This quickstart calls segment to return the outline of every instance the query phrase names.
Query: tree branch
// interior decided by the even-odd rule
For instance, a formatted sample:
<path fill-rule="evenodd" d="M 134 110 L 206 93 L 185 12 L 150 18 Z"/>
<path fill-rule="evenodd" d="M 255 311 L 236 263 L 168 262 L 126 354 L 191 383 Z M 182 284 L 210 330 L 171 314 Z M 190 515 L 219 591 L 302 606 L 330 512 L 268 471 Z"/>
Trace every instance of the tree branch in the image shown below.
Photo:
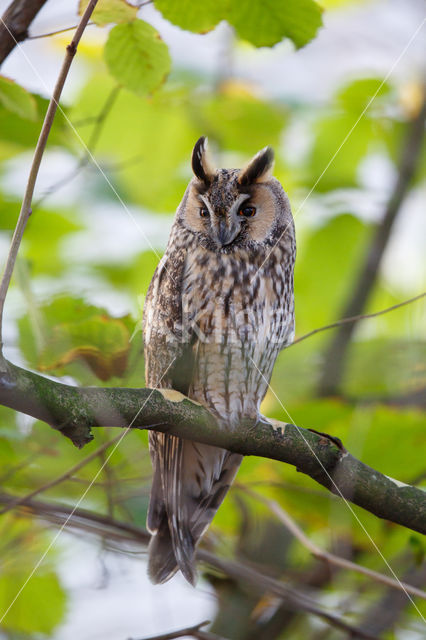
<path fill-rule="evenodd" d="M 56 30 L 51 32 L 33 35 L 28 35 L 26 39 L 31 40 L 46 38 L 50 37 L 70 31 L 76 28 L 79 25 L 74 25 L 72 26 Z M 86 26 L 92 26 L 96 23 L 92 22 L 88 22 Z"/>
<path fill-rule="evenodd" d="M 33 0 L 29 3 L 28 0 L 14 0 L 5 11 L 0 21 L 0 66 L 17 44 L 28 37 L 28 29 L 37 14 L 42 8 L 47 0 Z"/>
<path fill-rule="evenodd" d="M 237 430 L 229 432 L 220 429 L 213 416 L 203 407 L 175 391 L 163 390 L 119 388 L 74 387 L 57 382 L 18 367 L 4 360 L 5 370 L 0 376 L 0 403 L 46 422 L 72 440 L 76 446 L 81 447 L 92 439 L 91 428 L 99 426 L 128 428 L 150 428 L 207 444 L 218 446 L 243 455 L 255 455 L 289 463 L 331 491 L 378 516 L 426 534 L 426 492 L 388 477 L 357 460 L 345 450 L 338 439 L 290 424 L 264 419 L 256 423 L 243 421 Z"/>
<path fill-rule="evenodd" d="M 406 598 L 403 593 L 388 589 L 379 601 L 373 603 L 367 611 L 363 620 L 359 623 L 359 627 L 364 631 L 371 633 L 377 634 L 383 637 L 383 633 L 388 630 L 395 629 L 402 612 L 411 604 L 409 599 Z M 412 584 L 420 587 L 426 584 L 426 563 L 422 562 L 419 566 L 413 567 L 408 570 L 404 576 L 404 580 L 408 580 Z M 356 633 L 351 637 L 355 640 L 358 637 Z"/>
<path fill-rule="evenodd" d="M 359 573 L 390 587 L 426 600 L 426 592 L 422 590 L 380 573 L 324 550 L 319 547 L 313 542 L 310 539 L 290 516 L 276 501 L 265 497 L 258 493 L 249 489 L 242 485 L 237 485 L 241 490 L 257 499 L 267 506 L 287 529 L 304 547 L 308 549 L 315 558 L 325 561 L 326 563 Z"/>
<path fill-rule="evenodd" d="M 114 105 L 121 89 L 121 85 L 116 85 L 111 90 L 97 116 L 93 120 L 94 125 L 84 153 L 81 157 L 74 169 L 47 188 L 46 192 L 38 199 L 34 206 L 37 208 L 49 197 L 74 179 L 89 163 L 92 160 L 95 149 L 101 135 L 105 121 Z"/>
<path fill-rule="evenodd" d="M 31 212 L 31 204 L 36 181 L 41 162 L 63 88 L 81 37 L 98 0 L 90 0 L 83 14 L 73 37 L 66 49 L 66 53 L 45 117 L 34 154 L 18 221 L 13 236 L 5 268 L 0 285 L 0 354 L 2 346 L 2 323 L 5 299 L 10 283 L 17 255 L 24 231 Z M 22 2 L 20 4 L 30 5 L 34 3 Z M 2 369 L 2 363 L 0 359 L 0 372 Z"/>
<path fill-rule="evenodd" d="M 408 192 L 420 158 L 424 133 L 424 125 L 426 114 L 426 100 L 424 96 L 422 105 L 418 113 L 409 125 L 401 156 L 398 177 L 389 199 L 384 216 L 374 235 L 367 253 L 365 262 L 351 291 L 351 295 L 344 308 L 341 318 L 350 318 L 361 315 L 375 284 L 380 264 L 390 236 L 395 219 Z M 356 325 L 356 320 L 341 325 L 326 350 L 318 390 L 320 395 L 336 395 L 343 373 L 347 350 Z"/>
<path fill-rule="evenodd" d="M 365 640 L 378 640 L 377 636 L 357 628 L 335 614 L 319 606 L 311 596 L 304 592 L 268 576 L 240 562 L 221 558 L 209 551 L 197 549 L 197 560 L 198 560 L 218 570 L 235 580 L 240 581 L 257 593 L 270 593 L 276 595 L 286 603 L 290 610 L 304 611 L 324 620 L 333 626 Z M 135 525 L 114 520 L 106 516 L 94 513 L 84 509 L 69 507 L 65 505 L 45 502 L 30 499 L 25 502 L 25 510 L 23 514 L 28 516 L 31 512 L 57 525 L 63 526 L 65 522 L 68 527 L 86 531 L 123 542 L 133 542 L 140 543 L 145 546 L 149 543 L 150 535 L 146 530 Z M 0 504 L 14 501 L 14 497 L 0 492 Z"/>
<path fill-rule="evenodd" d="M 221 640 L 218 636 L 205 632 L 200 629 L 210 623 L 210 621 L 205 621 L 196 625 L 175 631 L 162 634 L 141 639 L 142 640 L 174 640 L 186 636 L 191 636 L 200 640 Z M 131 638 L 128 640 L 132 640 Z"/>

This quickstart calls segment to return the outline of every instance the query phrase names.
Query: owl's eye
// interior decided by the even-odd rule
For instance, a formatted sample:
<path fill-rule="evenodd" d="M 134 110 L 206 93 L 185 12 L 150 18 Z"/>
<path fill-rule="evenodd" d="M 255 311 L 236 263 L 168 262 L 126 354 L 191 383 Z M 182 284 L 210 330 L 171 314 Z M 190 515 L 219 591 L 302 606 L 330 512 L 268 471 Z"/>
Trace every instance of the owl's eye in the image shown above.
<path fill-rule="evenodd" d="M 238 211 L 238 215 L 244 217 L 249 218 L 254 216 L 256 212 L 256 208 L 252 206 L 245 206 L 247 207 L 243 207 Z"/>
<path fill-rule="evenodd" d="M 207 208 L 203 207 L 202 206 L 199 210 L 200 217 L 204 218 L 208 218 L 209 216 L 209 212 Z"/>

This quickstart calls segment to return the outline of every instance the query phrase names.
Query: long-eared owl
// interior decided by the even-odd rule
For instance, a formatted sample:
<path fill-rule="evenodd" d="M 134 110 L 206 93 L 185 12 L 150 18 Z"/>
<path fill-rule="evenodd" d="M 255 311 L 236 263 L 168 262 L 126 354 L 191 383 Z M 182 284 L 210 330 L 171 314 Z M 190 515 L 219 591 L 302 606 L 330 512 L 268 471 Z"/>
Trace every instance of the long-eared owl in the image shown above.
<path fill-rule="evenodd" d="M 154 388 L 173 388 L 202 404 L 214 414 L 222 429 L 237 430 L 242 419 L 259 418 L 259 406 L 267 390 L 275 360 L 281 348 L 292 342 L 294 334 L 293 272 L 295 257 L 294 224 L 288 199 L 280 183 L 271 176 L 273 153 L 269 146 L 262 150 L 242 169 L 214 169 L 208 156 L 205 138 L 200 138 L 194 148 L 192 158 L 194 177 L 189 184 L 176 214 L 166 251 L 155 272 L 148 291 L 144 312 L 144 337 L 147 386 Z M 217 447 L 201 444 L 162 433 L 150 432 L 149 439 L 153 478 L 147 524 L 152 536 L 149 551 L 149 576 L 154 583 L 166 582 L 179 568 L 189 582 L 195 583 L 194 557 L 195 547 L 227 493 L 243 457 Z"/>

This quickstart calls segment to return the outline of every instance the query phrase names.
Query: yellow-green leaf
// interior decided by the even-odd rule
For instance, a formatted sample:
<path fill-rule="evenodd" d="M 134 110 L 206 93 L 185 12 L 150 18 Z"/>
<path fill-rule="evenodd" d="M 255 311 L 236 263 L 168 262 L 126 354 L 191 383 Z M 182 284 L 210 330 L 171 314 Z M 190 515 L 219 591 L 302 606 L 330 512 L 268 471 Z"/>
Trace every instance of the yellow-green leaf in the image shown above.
<path fill-rule="evenodd" d="M 265 46 L 272 46 L 285 38 L 291 39 L 298 48 L 303 46 L 313 39 L 322 23 L 322 8 L 313 0 L 241 0 L 230 3 L 228 20 L 235 28 L 240 37 L 247 40 L 258 47 Z"/>
<path fill-rule="evenodd" d="M 158 33 L 152 26 L 141 20 L 136 20 L 129 23 L 118 25 L 111 30 L 104 50 L 106 62 L 110 72 L 121 85 L 140 95 L 145 95 L 151 93 L 163 83 L 170 70 L 171 62 L 167 45 L 162 40 Z"/>
<path fill-rule="evenodd" d="M 103 0 L 96 6 L 91 19 L 99 26 L 103 26 L 112 23 L 116 23 L 129 22 L 136 19 L 138 10 L 138 7 L 132 5 L 125 0 Z M 79 14 L 82 15 L 88 4 L 88 0 L 79 0 Z"/>
<path fill-rule="evenodd" d="M 42 353 L 39 362 L 39 370 L 44 371 L 54 371 L 79 360 L 85 362 L 88 366 L 99 379 L 105 381 L 114 376 L 123 376 L 127 366 L 127 357 L 130 346 L 128 329 L 121 319 L 111 318 L 105 315 L 95 315 L 78 323 L 72 322 L 60 324 L 54 328 Z"/>
<path fill-rule="evenodd" d="M 4 76 L 0 76 L 0 101 L 6 109 L 13 112 L 22 118 L 33 121 L 37 119 L 38 114 L 36 101 L 32 95 L 22 87 L 12 80 Z"/>
<path fill-rule="evenodd" d="M 71 373 L 83 378 L 85 384 L 93 383 L 93 373 L 104 382 L 114 376 L 122 376 L 126 370 L 130 346 L 130 336 L 134 329 L 134 321 L 128 316 L 117 318 L 110 317 L 106 310 L 86 303 L 81 299 L 66 296 L 57 298 L 48 304 L 37 309 L 37 313 L 25 316 L 19 321 L 20 337 L 20 347 L 27 361 L 31 366 L 40 370 L 58 373 Z"/>
<path fill-rule="evenodd" d="M 2 621 L 2 628 L 11 630 L 15 633 L 20 632 L 27 633 L 50 634 L 61 621 L 65 612 L 66 596 L 56 575 L 52 572 L 42 573 L 37 573 L 31 578 Z M 0 578 L 0 612 L 5 612 L 16 596 L 26 579 L 31 569 L 31 565 L 24 570 L 3 574 Z"/>
<path fill-rule="evenodd" d="M 291 39 L 297 47 L 301 47 L 314 38 L 322 22 L 321 18 L 322 8 L 313 0 L 240 0 L 236 2 L 230 2 L 226 0 L 206 0 L 202 2 L 194 2 L 190 0 L 154 0 L 156 8 L 160 10 L 164 17 L 174 24 L 184 29 L 200 33 L 212 30 L 221 20 L 226 19 L 236 30 L 239 36 L 258 47 L 265 46 L 272 46 L 287 37 Z"/>
<path fill-rule="evenodd" d="M 204 33 L 209 31 L 215 27 L 222 19 L 226 17 L 226 3 L 222 0 L 205 0 L 202 2 L 195 2 L 192 0 L 154 0 L 155 7 L 159 10 L 166 19 L 183 29 L 198 33 Z"/>

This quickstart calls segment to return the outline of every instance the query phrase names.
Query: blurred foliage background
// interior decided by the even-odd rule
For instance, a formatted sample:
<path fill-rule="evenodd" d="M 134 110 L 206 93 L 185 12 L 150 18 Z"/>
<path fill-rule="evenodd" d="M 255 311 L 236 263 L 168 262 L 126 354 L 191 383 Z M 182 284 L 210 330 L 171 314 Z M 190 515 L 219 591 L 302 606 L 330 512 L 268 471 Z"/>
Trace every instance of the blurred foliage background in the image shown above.
<path fill-rule="evenodd" d="M 267 143 L 276 149 L 275 174 L 289 195 L 295 217 L 298 245 L 295 279 L 297 337 L 341 318 L 350 301 L 404 171 L 403 154 L 423 104 L 422 68 L 413 56 L 410 73 L 388 73 L 398 56 L 392 54 L 386 67 L 356 59 L 351 72 L 327 81 L 338 56 L 350 56 L 344 34 L 357 12 L 361 41 L 366 20 L 396 9 L 393 2 L 296 1 L 182 2 L 126 3 L 121 0 L 102 0 L 81 45 L 50 138 L 6 308 L 5 354 L 20 365 L 81 385 L 144 386 L 141 323 L 143 297 L 166 242 L 172 216 L 191 175 L 189 158 L 196 139 L 207 134 L 220 166 L 240 166 Z M 314 595 L 318 602 L 380 638 L 421 639 L 425 606 L 356 573 L 333 569 L 316 560 L 244 486 L 277 501 L 316 544 L 376 570 L 425 586 L 424 542 L 419 535 L 342 502 L 291 467 L 268 460 L 247 457 L 203 544 L 227 557 L 235 557 Z M 346 346 L 336 353 L 342 368 L 330 388 L 324 378 L 335 330 L 318 333 L 280 354 L 262 413 L 340 437 L 352 454 L 384 473 L 409 483 L 425 484 L 425 363 L 424 302 L 420 300 L 357 324 Z M 0 502 L 38 490 L 37 500 L 74 506 L 96 476 L 80 505 L 92 513 L 144 527 L 150 484 L 146 433 L 131 432 L 109 458 L 106 443 L 112 432 L 97 430 L 96 439 L 81 453 L 45 425 L 0 407 Z M 118 597 L 107 599 L 109 611 L 91 595 L 91 613 L 82 611 L 81 585 L 85 580 L 106 591 L 112 579 L 111 555 L 126 554 L 125 572 L 145 573 L 143 552 L 112 540 L 107 527 L 86 537 L 100 564 L 79 583 L 70 582 L 73 564 L 81 566 L 81 549 L 69 533 L 56 543 L 0 624 L 0 638 L 126 638 L 126 608 Z M 166 588 L 152 588 L 147 582 L 128 598 L 136 609 L 142 599 L 163 610 L 163 615 L 132 622 L 135 635 L 166 631 L 178 620 L 200 622 L 204 611 L 213 621 L 211 630 L 230 640 L 297 638 L 331 639 L 348 637 L 323 621 L 291 610 L 280 600 L 251 591 L 238 581 L 200 567 L 204 578 L 195 593 L 177 578 Z M 27 41 L 10 58 L 0 79 L 0 253 L 3 261 L 17 217 L 29 166 L 51 91 L 49 77 L 55 78 L 70 34 L 60 33 L 42 40 Z M 425 190 L 424 155 L 416 154 L 379 263 L 370 278 L 371 292 L 358 314 L 377 312 L 421 293 L 424 287 L 424 226 L 419 204 Z M 0 515 L 0 617 L 54 537 L 58 527 L 35 511 L 20 507 Z M 51 13 L 48 2 L 30 32 L 39 35 L 71 26 L 86 3 L 61 3 L 63 15 Z M 338 19 L 343 37 L 313 71 L 323 75 L 326 91 L 312 77 L 310 46 L 327 47 L 327 27 Z M 420 24 L 418 2 L 407 2 L 413 25 Z M 302 90 L 286 91 L 286 83 L 298 85 L 289 72 L 300 75 Z M 73 518 L 73 534 L 84 531 L 83 523 Z M 210 38 L 210 49 L 198 50 L 198 41 Z M 182 598 L 180 619 L 170 604 Z M 69 471 L 68 476 L 53 486 L 49 483 Z M 90 454 L 92 458 L 78 469 L 72 469 Z"/>

